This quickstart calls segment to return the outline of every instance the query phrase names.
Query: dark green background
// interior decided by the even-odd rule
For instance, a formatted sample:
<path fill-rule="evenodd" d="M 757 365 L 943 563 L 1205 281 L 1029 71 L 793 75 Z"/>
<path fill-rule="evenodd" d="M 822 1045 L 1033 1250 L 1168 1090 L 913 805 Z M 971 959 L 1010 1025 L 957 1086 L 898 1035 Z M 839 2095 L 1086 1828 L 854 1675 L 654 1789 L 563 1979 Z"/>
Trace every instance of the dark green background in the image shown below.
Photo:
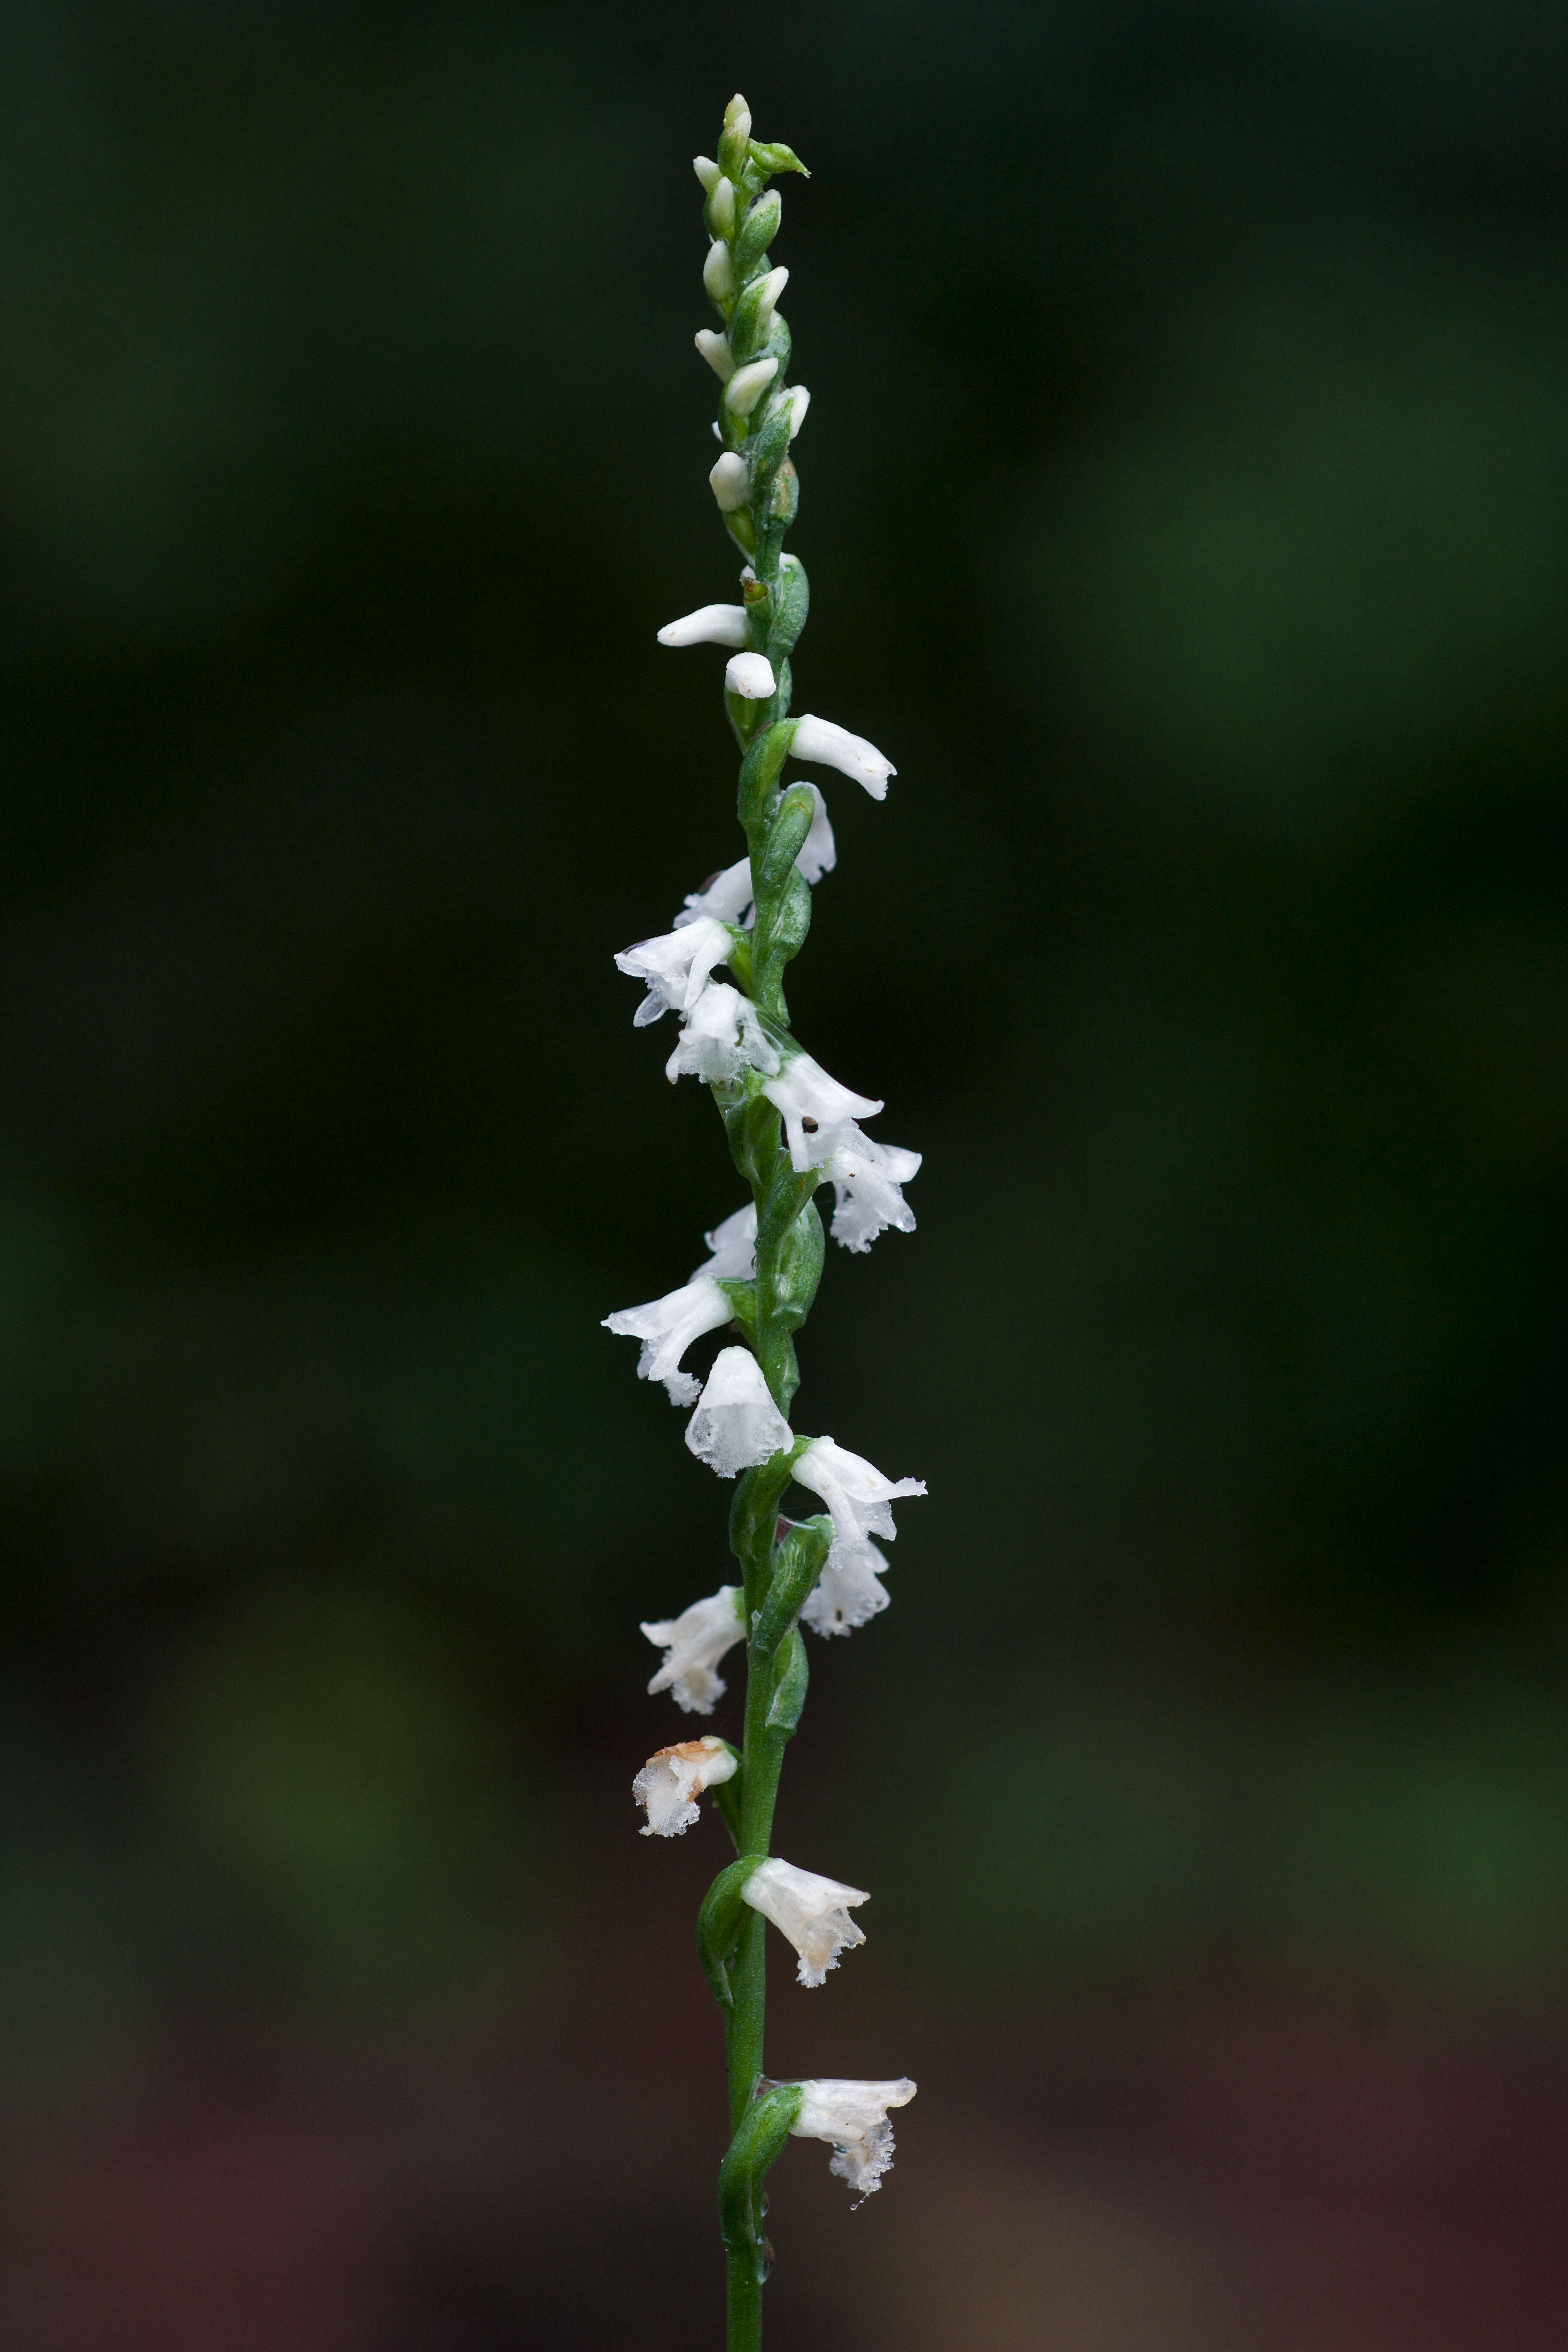
<path fill-rule="evenodd" d="M 701 1091 L 662 1078 L 611 951 L 666 926 L 683 894 L 737 851 L 718 655 L 660 653 L 656 625 L 734 592 L 705 478 L 714 386 L 689 338 L 707 319 L 689 161 L 737 83 L 816 176 L 783 184 L 796 374 L 813 392 L 795 545 L 811 570 L 796 702 L 864 732 L 900 772 L 886 803 L 831 790 L 840 864 L 791 986 L 798 1028 L 928 1163 L 910 1195 L 921 1223 L 864 1260 L 834 1253 L 805 1347 L 798 1424 L 924 1476 L 904 1508 L 892 1608 L 848 1643 L 814 1646 L 814 1694 L 781 1814 L 783 1850 L 874 1889 L 869 1947 L 820 1996 L 784 1991 L 781 2068 L 922 2076 L 889 2192 L 849 2228 L 819 2151 L 791 2151 L 775 2200 L 777 2341 L 1055 2352 L 1495 2344 L 1496 2294 L 1463 2310 L 1475 2254 L 1430 2312 L 1359 2275 L 1321 2322 L 1246 2300 L 1274 2218 L 1235 2204 L 1246 2134 L 1230 2111 L 1184 2147 L 1150 2087 L 1195 2034 L 1191 2080 L 1236 2076 L 1276 2151 L 1343 2078 L 1320 2137 L 1346 2230 L 1374 2232 L 1387 2183 L 1335 2168 L 1370 2116 L 1466 2053 L 1500 2115 L 1505 2042 L 1560 2176 L 1568 2101 L 1554 2084 L 1568 1925 L 1568 28 L 1559 9 L 1254 0 L 1254 5 L 9 7 L 0 14 L 0 2309 L 21 2352 L 486 2352 L 715 2341 L 716 2043 L 686 1925 L 718 1831 L 655 1852 L 627 1792 L 641 1758 L 682 1727 L 644 1695 L 639 1617 L 672 1613 L 723 1576 L 722 1496 L 597 1321 L 680 1280 L 740 1199 Z M 1513 2245 L 1510 2351 L 1561 2343 L 1568 2281 Z M 1189 2335 L 1166 2284 L 1127 2302 L 1127 2278 L 1198 2263 Z M 1479 2127 L 1448 2092 L 1447 2148 L 1468 2179 Z"/>

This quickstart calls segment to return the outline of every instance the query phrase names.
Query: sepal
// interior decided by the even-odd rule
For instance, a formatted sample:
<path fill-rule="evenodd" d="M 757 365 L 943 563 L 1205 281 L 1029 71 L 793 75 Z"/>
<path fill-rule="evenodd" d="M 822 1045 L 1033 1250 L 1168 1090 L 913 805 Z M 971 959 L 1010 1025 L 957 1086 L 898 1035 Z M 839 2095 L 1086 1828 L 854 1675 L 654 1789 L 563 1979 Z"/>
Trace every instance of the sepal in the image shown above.
<path fill-rule="evenodd" d="M 771 1655 L 795 1624 L 826 1563 L 832 1537 L 832 1520 L 825 1513 L 806 1521 L 791 1524 L 784 1538 L 775 1546 L 772 1584 L 752 1633 L 751 1646 L 754 1652 Z"/>
<path fill-rule="evenodd" d="M 780 574 L 773 601 L 769 641 L 775 661 L 779 654 L 792 651 L 805 624 L 809 609 L 809 585 L 805 567 L 798 558 L 789 554 L 781 557 Z"/>
<path fill-rule="evenodd" d="M 753 978 L 757 1001 L 767 1004 L 781 983 L 784 968 L 799 951 L 808 933 L 813 915 L 812 890 L 802 874 L 792 865 L 785 875 L 782 898 L 773 903 L 772 919 L 764 934 L 760 915 L 757 936 L 752 944 Z"/>
<path fill-rule="evenodd" d="M 758 2285 L 766 2283 L 770 2254 L 758 2231 L 758 2201 L 762 2183 L 796 2123 L 805 2095 L 801 2084 L 763 2083 L 743 2111 L 720 2170 L 719 2195 L 722 2240 L 731 2262 L 749 2265 Z"/>
<path fill-rule="evenodd" d="M 763 1094 L 748 1092 L 738 1101 L 724 1107 L 723 1114 L 732 1160 L 742 1180 L 754 1188 L 770 1183 L 779 1153 L 779 1133 L 775 1108 Z"/>
<path fill-rule="evenodd" d="M 797 1627 L 788 1635 L 779 1653 L 780 1658 L 765 1728 L 786 1739 L 794 1735 L 803 1711 L 810 1675 L 805 1641 Z"/>
<path fill-rule="evenodd" d="M 732 1553 L 743 1567 L 752 1563 L 771 1563 L 773 1533 L 777 1521 L 779 1502 L 792 1477 L 795 1460 L 813 1441 L 797 1437 L 792 1446 L 741 1476 L 731 1506 L 728 1528 Z"/>
<path fill-rule="evenodd" d="M 764 174 L 770 175 L 784 172 L 795 172 L 805 176 L 811 176 L 809 170 L 788 145 L 782 142 L 765 142 L 751 140 L 748 145 L 749 159 L 753 167 Z"/>
<path fill-rule="evenodd" d="M 793 739 L 793 722 L 777 720 L 752 742 L 741 765 L 738 790 L 738 817 L 747 833 L 759 821 L 769 796 L 783 770 Z"/>
<path fill-rule="evenodd" d="M 733 1994 L 729 1977 L 729 1964 L 747 1908 L 743 1900 L 743 1886 L 765 1856 L 745 1854 L 717 1875 L 700 1906 L 697 1926 L 697 1942 L 700 1962 L 718 2001 L 728 2011 L 733 2008 Z"/>
<path fill-rule="evenodd" d="M 820 1215 L 809 1197 L 784 1231 L 774 1255 L 774 1291 L 771 1319 L 792 1332 L 800 1328 L 808 1315 L 821 1278 L 826 1243 Z M 773 1229 L 772 1202 L 770 1199 L 759 1225 L 763 1249 L 769 1247 Z"/>
<path fill-rule="evenodd" d="M 816 818 L 817 801 L 813 788 L 796 783 L 784 793 L 770 822 L 755 879 L 758 898 L 764 903 L 777 898 Z"/>
<path fill-rule="evenodd" d="M 734 1319 L 739 1322 L 749 1339 L 754 1345 L 756 1324 L 756 1304 L 754 1281 L 722 1279 L 714 1283 L 733 1309 Z"/>
<path fill-rule="evenodd" d="M 782 214 L 782 200 L 777 191 L 770 191 L 752 204 L 734 237 L 732 248 L 733 268 L 739 283 L 742 286 L 754 272 L 779 229 Z"/>

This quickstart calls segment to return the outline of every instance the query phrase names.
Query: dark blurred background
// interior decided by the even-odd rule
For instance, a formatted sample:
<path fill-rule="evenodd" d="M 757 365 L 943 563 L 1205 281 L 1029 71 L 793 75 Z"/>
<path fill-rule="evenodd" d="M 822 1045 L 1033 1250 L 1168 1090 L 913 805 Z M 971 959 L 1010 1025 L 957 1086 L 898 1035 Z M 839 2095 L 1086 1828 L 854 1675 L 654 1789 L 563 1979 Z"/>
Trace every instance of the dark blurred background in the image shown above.
<path fill-rule="evenodd" d="M 829 1263 L 796 1419 L 931 1486 L 903 1516 L 886 1617 L 825 1646 L 784 1790 L 781 1850 L 873 1889 L 868 1948 L 810 1997 L 775 1959 L 776 2071 L 919 2077 L 887 2190 L 853 2219 L 821 2147 L 791 2145 L 773 2184 L 775 2352 L 1555 2352 L 1568 2336 L 1568 1454 L 1563 1446 L 1567 1138 L 1568 18 L 1542 0 L 1101 0 L 712 7 L 47 1 L 0 12 L 0 1439 L 5 1590 L 0 1656 L 0 2331 L 16 2352 L 681 2352 L 720 2341 L 718 2031 L 689 1936 L 722 1833 L 639 1842 L 629 1778 L 681 1731 L 637 1629 L 723 1580 L 723 1500 L 600 1317 L 681 1281 L 739 1192 L 701 1089 L 668 1087 L 611 958 L 737 850 L 716 653 L 660 654 L 657 625 L 734 586 L 711 498 L 699 192 L 689 170 L 736 86 L 816 173 L 783 185 L 796 375 L 813 388 L 796 546 L 816 595 L 796 700 L 874 738 L 900 769 L 885 807 L 833 787 L 841 856 L 791 990 L 798 1028 L 834 1073 L 888 1099 L 883 1139 L 924 1149 L 917 1236 Z"/>

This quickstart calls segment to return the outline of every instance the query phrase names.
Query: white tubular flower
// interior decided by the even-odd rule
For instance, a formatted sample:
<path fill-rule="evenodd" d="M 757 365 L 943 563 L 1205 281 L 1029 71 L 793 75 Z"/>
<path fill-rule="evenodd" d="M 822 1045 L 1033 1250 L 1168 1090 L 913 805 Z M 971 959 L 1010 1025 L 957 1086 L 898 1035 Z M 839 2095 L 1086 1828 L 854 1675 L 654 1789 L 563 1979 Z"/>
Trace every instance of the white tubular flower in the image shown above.
<path fill-rule="evenodd" d="M 857 1117 L 869 1117 L 883 1109 L 882 1102 L 858 1096 L 832 1078 L 809 1055 L 802 1052 L 791 1056 L 763 1090 L 784 1116 L 793 1166 L 800 1172 L 827 1159 L 845 1138 L 844 1131 Z"/>
<path fill-rule="evenodd" d="M 725 451 L 710 471 L 709 478 L 720 510 L 726 513 L 736 511 L 746 504 L 749 495 L 749 478 L 744 461 L 735 451 Z"/>
<path fill-rule="evenodd" d="M 758 326 L 760 338 L 765 339 L 770 331 L 778 302 L 787 284 L 790 274 L 788 268 L 781 266 L 770 270 L 763 281 L 758 310 Z"/>
<path fill-rule="evenodd" d="M 741 1889 L 744 1901 L 773 1922 L 795 1947 L 799 1957 L 798 1981 L 806 1987 L 821 1986 L 827 1971 L 836 1968 L 839 1952 L 865 1943 L 865 1934 L 849 1916 L 848 1907 L 870 1899 L 868 1892 L 798 1868 L 775 1857 L 761 1863 Z"/>
<path fill-rule="evenodd" d="M 696 1403 L 701 1390 L 698 1381 L 679 1369 L 686 1349 L 699 1338 L 733 1319 L 734 1308 L 708 1270 L 703 1268 L 680 1288 L 658 1300 L 605 1317 L 602 1326 L 616 1336 L 633 1337 L 643 1342 L 637 1375 L 663 1382 L 672 1405 L 684 1408 Z"/>
<path fill-rule="evenodd" d="M 646 982 L 648 992 L 634 1017 L 634 1026 L 647 1026 L 671 1008 L 683 1014 L 691 1012 L 707 988 L 711 971 L 725 960 L 734 944 L 728 926 L 710 916 L 638 944 L 614 957 L 618 970 Z"/>
<path fill-rule="evenodd" d="M 720 1351 L 685 1433 L 688 1448 L 723 1478 L 733 1478 L 741 1470 L 761 1464 L 793 1443 L 793 1433 L 773 1399 L 756 1359 L 748 1348 L 734 1345 Z"/>
<path fill-rule="evenodd" d="M 828 764 L 859 782 L 874 800 L 885 799 L 889 779 L 898 772 L 872 743 L 829 721 L 807 713 L 796 721 L 790 749 L 795 759 Z"/>
<path fill-rule="evenodd" d="M 844 1130 L 823 1171 L 835 1188 L 837 1205 L 831 1225 L 833 1238 L 852 1252 L 864 1253 L 883 1230 L 894 1229 L 908 1233 L 915 1230 L 916 1220 L 900 1188 L 916 1176 L 923 1160 L 921 1153 L 873 1141 L 851 1120 Z"/>
<path fill-rule="evenodd" d="M 666 1651 L 664 1660 L 647 1686 L 650 1696 L 668 1689 L 682 1711 L 708 1716 L 728 1685 L 714 1669 L 730 1649 L 745 1638 L 744 1599 L 742 1588 L 723 1586 L 714 1594 L 692 1603 L 675 1620 L 642 1623 L 640 1629 L 645 1637 Z"/>
<path fill-rule="evenodd" d="M 792 388 L 789 397 L 791 409 L 789 436 L 791 440 L 797 436 L 805 421 L 810 404 L 812 395 L 806 387 L 797 384 Z"/>
<path fill-rule="evenodd" d="M 713 226 L 721 236 L 728 238 L 734 227 L 736 193 L 733 184 L 721 174 L 710 192 L 710 206 Z"/>
<path fill-rule="evenodd" d="M 755 652 L 742 652 L 733 656 L 726 665 L 725 679 L 727 690 L 748 700 L 766 700 L 775 692 L 774 675 L 771 665 L 765 656 Z"/>
<path fill-rule="evenodd" d="M 925 1482 L 910 1478 L 890 1481 L 869 1462 L 825 1436 L 813 1441 L 795 1464 L 793 1475 L 826 1503 L 833 1523 L 833 1542 L 829 1559 L 861 1549 L 872 1534 L 891 1541 L 897 1534 L 890 1506 L 897 1499 L 925 1496 Z"/>
<path fill-rule="evenodd" d="M 732 1750 L 720 1738 L 708 1735 L 658 1750 L 634 1777 L 633 1798 L 646 1810 L 647 1822 L 640 1834 L 668 1837 L 681 1834 L 700 1818 L 696 1799 L 702 1790 L 728 1781 L 737 1770 L 738 1760 Z"/>
<path fill-rule="evenodd" d="M 890 2081 L 807 2079 L 799 2084 L 804 2096 L 791 2135 L 826 2141 L 837 2149 L 829 2169 L 858 2191 L 857 2203 L 879 2189 L 881 2177 L 891 2166 L 895 2145 L 888 2110 L 906 2105 L 916 2095 L 917 2084 L 908 2077 Z"/>
<path fill-rule="evenodd" d="M 700 644 L 714 644 L 732 647 L 744 647 L 748 642 L 747 615 L 742 605 L 713 604 L 700 608 L 661 627 L 657 634 L 658 644 L 674 648 Z"/>
<path fill-rule="evenodd" d="M 736 415 L 749 416 L 778 371 L 778 358 L 770 356 L 751 362 L 738 369 L 728 383 L 724 397 L 727 404 Z"/>
<path fill-rule="evenodd" d="M 714 160 L 702 155 L 692 158 L 692 168 L 706 194 L 711 194 L 722 175 L 719 164 Z"/>
<path fill-rule="evenodd" d="M 754 1276 L 757 1214 L 754 1202 L 735 1212 L 703 1237 L 711 1255 L 709 1262 L 698 1271 L 713 1280 L 747 1280 Z"/>
<path fill-rule="evenodd" d="M 802 1621 L 822 1638 L 846 1634 L 864 1624 L 888 1606 L 890 1599 L 879 1579 L 889 1564 L 878 1547 L 868 1538 L 853 1550 L 832 1553 L 801 1612 Z"/>
<path fill-rule="evenodd" d="M 714 330 L 704 329 L 697 331 L 694 340 L 696 348 L 722 383 L 728 383 L 735 371 L 735 363 L 727 336 Z"/>
<path fill-rule="evenodd" d="M 752 905 L 753 892 L 749 857 L 743 857 L 731 867 L 715 875 L 700 891 L 687 895 L 683 910 L 674 918 L 674 926 L 678 930 L 708 917 L 740 928 Z"/>
<path fill-rule="evenodd" d="M 711 1085 L 736 1078 L 747 1066 L 771 1073 L 779 1067 L 779 1054 L 764 1032 L 755 1006 L 730 984 L 710 981 L 684 1021 L 678 1045 L 666 1065 L 666 1077 L 672 1083 L 689 1074 Z"/>
<path fill-rule="evenodd" d="M 835 867 L 837 860 L 836 842 L 827 814 L 825 798 L 818 787 L 807 786 L 816 795 L 816 810 L 811 828 L 795 863 L 808 884 L 815 886 L 824 875 Z"/>
<path fill-rule="evenodd" d="M 715 302 L 722 303 L 732 299 L 736 290 L 731 250 L 722 238 L 715 238 L 711 243 L 703 265 L 702 275 L 705 289 Z"/>

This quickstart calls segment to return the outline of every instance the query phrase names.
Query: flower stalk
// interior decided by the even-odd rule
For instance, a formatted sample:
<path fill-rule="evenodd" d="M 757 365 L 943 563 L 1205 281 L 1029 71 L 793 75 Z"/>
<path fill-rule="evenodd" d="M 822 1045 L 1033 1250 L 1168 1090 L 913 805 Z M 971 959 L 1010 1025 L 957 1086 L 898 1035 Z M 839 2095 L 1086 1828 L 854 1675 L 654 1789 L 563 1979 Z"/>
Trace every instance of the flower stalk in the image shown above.
<path fill-rule="evenodd" d="M 638 1370 L 689 1412 L 688 1448 L 735 1487 L 728 1531 L 741 1581 L 642 1629 L 666 1654 L 648 1687 L 707 1716 L 726 1691 L 718 1663 L 744 1643 L 745 1691 L 739 1748 L 709 1734 L 658 1750 L 634 1783 L 647 1835 L 678 1836 L 698 1823 L 708 1793 L 739 1857 L 716 1877 L 699 1916 L 698 1951 L 724 2021 L 731 2138 L 720 2172 L 721 2225 L 728 2271 L 728 2352 L 757 2352 L 771 2249 L 762 2235 L 763 2180 L 790 2134 L 826 2140 L 838 2175 L 869 2195 L 892 2158 L 888 2110 L 914 2095 L 910 2081 L 773 2083 L 763 2069 L 768 1926 L 794 1945 L 801 1983 L 814 1987 L 867 1937 L 849 1911 L 869 1899 L 863 1890 L 772 1854 L 773 1813 L 785 1750 L 800 1722 L 809 1675 L 802 1622 L 822 1636 L 847 1633 L 886 1607 L 886 1559 L 870 1536 L 893 1537 L 892 1501 L 925 1493 L 919 1480 L 890 1478 L 828 1437 L 796 1435 L 789 1421 L 800 1381 L 795 1344 L 822 1276 L 826 1237 L 814 1195 L 834 1187 L 833 1237 L 852 1252 L 915 1223 L 900 1192 L 920 1167 L 920 1155 L 873 1140 L 858 1125 L 883 1107 L 832 1078 L 793 1036 L 784 980 L 811 926 L 814 889 L 836 866 L 837 850 L 822 790 L 785 772 L 792 760 L 834 768 L 882 802 L 895 769 L 865 738 L 816 715 L 791 718 L 793 657 L 810 607 L 805 567 L 783 547 L 801 495 L 792 452 L 810 396 L 787 382 L 792 336 L 779 306 L 790 273 L 769 257 L 784 209 L 771 179 L 805 169 L 788 147 L 752 139 L 751 112 L 739 96 L 727 108 L 716 159 L 695 158 L 708 241 L 701 278 L 719 321 L 695 338 L 718 383 L 718 457 L 708 477 L 723 526 L 742 558 L 739 604 L 710 604 L 659 630 L 660 643 L 724 649 L 724 709 L 741 755 L 736 803 L 746 855 L 689 894 L 670 932 L 637 943 L 615 961 L 647 987 L 638 1025 L 675 1013 L 681 1026 L 666 1074 L 709 1084 L 750 1200 L 707 1236 L 710 1255 L 680 1289 L 605 1318 L 610 1330 L 642 1341 Z M 731 1329 L 704 1381 L 684 1369 L 687 1352 L 727 1322 Z M 783 1510 L 792 1482 L 827 1508 L 795 1519 Z"/>

